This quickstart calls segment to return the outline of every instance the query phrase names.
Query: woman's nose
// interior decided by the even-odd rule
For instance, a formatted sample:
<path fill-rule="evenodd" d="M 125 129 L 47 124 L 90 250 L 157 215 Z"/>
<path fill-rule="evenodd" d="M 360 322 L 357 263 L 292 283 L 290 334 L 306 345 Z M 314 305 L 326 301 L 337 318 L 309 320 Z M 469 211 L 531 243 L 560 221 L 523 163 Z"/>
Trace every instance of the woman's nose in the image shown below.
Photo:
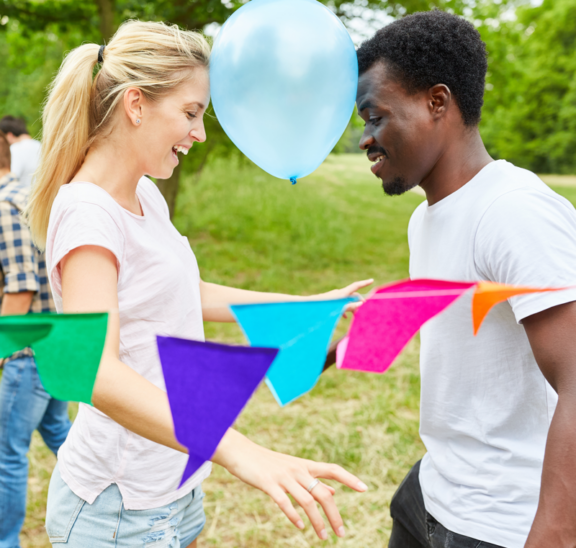
<path fill-rule="evenodd" d="M 194 140 L 198 142 L 202 142 L 206 141 L 206 133 L 205 128 L 203 123 L 201 123 L 199 127 L 196 127 L 190 131 L 190 137 Z"/>

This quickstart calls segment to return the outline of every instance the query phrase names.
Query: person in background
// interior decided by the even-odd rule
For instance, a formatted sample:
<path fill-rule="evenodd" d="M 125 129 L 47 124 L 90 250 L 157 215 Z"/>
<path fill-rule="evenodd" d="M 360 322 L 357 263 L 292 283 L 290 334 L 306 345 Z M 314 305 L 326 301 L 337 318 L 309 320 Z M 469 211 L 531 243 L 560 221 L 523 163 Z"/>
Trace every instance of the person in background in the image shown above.
<path fill-rule="evenodd" d="M 3 356 L 3 373 L 0 383 L 0 548 L 19 548 L 19 533 L 25 519 L 28 469 L 27 455 L 33 431 L 37 428 L 47 445 L 55 454 L 66 438 L 71 425 L 67 411 L 67 402 L 57 401 L 46 393 L 39 378 L 32 350 L 28 347 L 8 357 Z M 50 312 L 55 310 L 49 286 L 44 257 L 33 245 L 28 227 L 22 222 L 20 215 L 28 198 L 28 187 L 19 181 L 10 170 L 10 145 L 4 133 L 0 132 L 0 271 L 1 315 L 26 314 L 30 312 Z"/>
<path fill-rule="evenodd" d="M 10 116 L 4 116 L 0 121 L 0 129 L 5 135 L 10 145 L 11 161 L 11 171 L 25 186 L 30 187 L 33 181 L 34 174 L 39 164 L 41 143 L 30 136 L 24 120 Z"/>

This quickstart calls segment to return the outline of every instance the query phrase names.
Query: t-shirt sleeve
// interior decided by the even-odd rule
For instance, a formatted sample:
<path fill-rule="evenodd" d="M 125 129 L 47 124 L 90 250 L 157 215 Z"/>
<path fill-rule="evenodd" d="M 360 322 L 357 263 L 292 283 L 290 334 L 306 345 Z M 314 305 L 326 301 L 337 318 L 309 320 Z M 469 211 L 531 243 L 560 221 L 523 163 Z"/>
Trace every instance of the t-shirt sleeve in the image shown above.
<path fill-rule="evenodd" d="M 539 287 L 565 287 L 576 286 L 576 210 L 568 201 L 551 191 L 547 192 L 532 188 L 515 190 L 501 196 L 488 208 L 479 225 L 475 242 L 474 257 L 479 272 L 485 280 L 512 285 Z M 563 291 L 531 294 L 511 298 L 509 301 L 518 322 L 531 315 L 555 306 L 576 300 L 576 288 Z"/>
<path fill-rule="evenodd" d="M 124 236 L 119 226 L 112 216 L 106 209 L 99 205 L 87 202 L 77 202 L 69 205 L 59 216 L 56 228 L 52 238 L 52 242 L 50 257 L 50 279 L 54 293 L 61 295 L 61 283 L 60 262 L 71 251 L 82 246 L 95 246 L 102 247 L 113 253 L 116 258 L 119 277 L 124 255 Z"/>
<path fill-rule="evenodd" d="M 13 146 L 11 148 L 11 165 L 10 170 L 18 179 L 22 179 L 25 172 L 25 158 L 21 150 Z"/>

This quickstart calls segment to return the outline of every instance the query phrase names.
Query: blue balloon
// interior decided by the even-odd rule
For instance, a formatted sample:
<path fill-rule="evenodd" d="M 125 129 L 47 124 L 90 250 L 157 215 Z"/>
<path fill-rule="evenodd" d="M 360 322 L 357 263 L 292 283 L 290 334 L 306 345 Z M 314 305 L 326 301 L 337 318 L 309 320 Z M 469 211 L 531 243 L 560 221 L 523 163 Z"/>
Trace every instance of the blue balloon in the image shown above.
<path fill-rule="evenodd" d="M 342 23 L 329 9 L 315 0 L 252 0 L 233 14 L 221 29 L 213 47 L 210 70 L 212 101 L 217 116 L 224 130 L 241 151 L 259 166 L 276 177 L 294 181 L 313 172 L 329 154 L 345 130 L 353 111 L 358 79 L 358 66 L 355 48 L 349 35 Z"/>

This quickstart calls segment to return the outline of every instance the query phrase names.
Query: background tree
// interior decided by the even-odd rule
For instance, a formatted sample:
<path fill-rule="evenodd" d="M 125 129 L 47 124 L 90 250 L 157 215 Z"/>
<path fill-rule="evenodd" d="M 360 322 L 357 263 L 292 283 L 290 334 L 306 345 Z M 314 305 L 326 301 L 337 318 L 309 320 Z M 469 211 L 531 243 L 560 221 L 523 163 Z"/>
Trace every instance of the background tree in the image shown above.
<path fill-rule="evenodd" d="M 487 44 L 490 56 L 484 112 L 481 130 L 491 154 L 496 158 L 505 157 L 522 166 L 539 171 L 575 172 L 576 168 L 576 82 L 574 78 L 576 29 L 576 0 L 545 0 L 540 7 L 532 7 L 528 0 L 323 0 L 347 25 L 352 26 L 356 18 L 382 12 L 392 17 L 437 7 L 464 15 L 476 24 Z M 40 112 L 46 88 L 58 67 L 65 52 L 86 41 L 106 43 L 122 21 L 129 19 L 160 20 L 177 24 L 184 28 L 202 30 L 208 25 L 221 24 L 245 2 L 237 0 L 0 0 L 0 112 L 24 116 L 35 134 L 41 134 Z M 209 111 L 206 120 L 209 141 L 195 145 L 194 153 L 185 158 L 169 180 L 157 182 L 173 212 L 182 173 L 200 173 L 211 156 L 241 155 L 222 130 L 213 113 Z M 337 153 L 356 151 L 362 124 L 354 118 L 336 148 Z"/>
<path fill-rule="evenodd" d="M 482 125 L 482 132 L 490 152 L 495 158 L 505 158 L 516 164 L 541 173 L 576 173 L 576 0 L 545 0 L 539 7 L 521 6 L 515 10 L 515 16 L 502 19 L 486 18 L 480 29 L 490 51 L 488 85 Z"/>

